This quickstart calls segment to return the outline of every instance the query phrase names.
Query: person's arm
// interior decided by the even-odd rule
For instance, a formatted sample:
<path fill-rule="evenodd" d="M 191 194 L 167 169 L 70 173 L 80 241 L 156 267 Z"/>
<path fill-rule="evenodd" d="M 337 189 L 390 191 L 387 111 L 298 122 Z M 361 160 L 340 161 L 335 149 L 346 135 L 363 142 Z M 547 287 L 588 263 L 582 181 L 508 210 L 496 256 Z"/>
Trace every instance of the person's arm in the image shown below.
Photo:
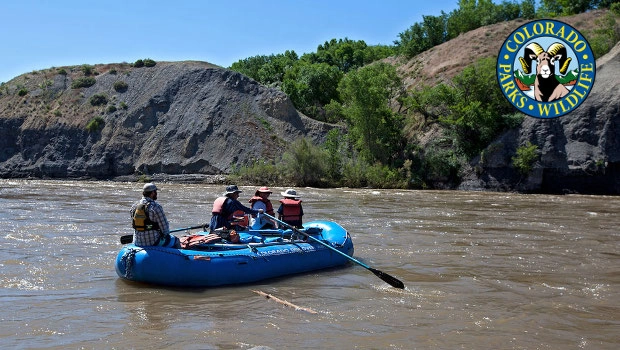
<path fill-rule="evenodd" d="M 255 215 L 259 213 L 259 211 L 245 206 L 242 204 L 237 200 L 233 201 L 231 201 L 231 206 L 233 207 L 231 212 L 236 212 L 234 211 L 240 210 L 247 214 L 251 214 Z"/>
<path fill-rule="evenodd" d="M 163 209 L 160 205 L 155 202 L 153 203 L 156 205 L 151 205 L 152 209 L 152 216 L 151 220 L 158 223 L 160 230 L 164 235 L 168 235 L 169 233 L 169 224 L 165 215 Z"/>

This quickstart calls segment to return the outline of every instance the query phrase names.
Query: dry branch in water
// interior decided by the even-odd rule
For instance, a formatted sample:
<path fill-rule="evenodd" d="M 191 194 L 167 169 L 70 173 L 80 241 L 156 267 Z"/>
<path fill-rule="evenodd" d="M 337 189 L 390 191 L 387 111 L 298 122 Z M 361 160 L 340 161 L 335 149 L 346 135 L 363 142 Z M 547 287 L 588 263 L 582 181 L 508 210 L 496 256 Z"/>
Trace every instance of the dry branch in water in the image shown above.
<path fill-rule="evenodd" d="M 309 308 L 301 307 L 284 300 L 278 298 L 270 294 L 261 291 L 255 290 L 252 291 L 254 292 L 267 298 L 267 299 L 271 299 L 277 302 L 282 304 L 293 308 L 297 310 L 300 310 L 305 311 L 312 314 L 316 314 L 317 312 Z"/>

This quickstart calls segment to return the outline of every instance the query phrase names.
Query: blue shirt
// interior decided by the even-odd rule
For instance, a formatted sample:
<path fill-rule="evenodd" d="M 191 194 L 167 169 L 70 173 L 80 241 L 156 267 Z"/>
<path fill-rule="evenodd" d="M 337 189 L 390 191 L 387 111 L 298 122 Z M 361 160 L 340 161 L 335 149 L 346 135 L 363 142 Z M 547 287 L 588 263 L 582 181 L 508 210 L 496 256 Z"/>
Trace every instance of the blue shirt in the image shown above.
<path fill-rule="evenodd" d="M 222 213 L 213 213 L 210 222 L 210 227 L 211 231 L 223 227 L 230 228 L 230 222 L 226 219 L 236 211 L 240 210 L 247 214 L 258 214 L 258 210 L 251 209 L 245 206 L 238 201 L 228 197 L 224 203 L 222 209 Z"/>

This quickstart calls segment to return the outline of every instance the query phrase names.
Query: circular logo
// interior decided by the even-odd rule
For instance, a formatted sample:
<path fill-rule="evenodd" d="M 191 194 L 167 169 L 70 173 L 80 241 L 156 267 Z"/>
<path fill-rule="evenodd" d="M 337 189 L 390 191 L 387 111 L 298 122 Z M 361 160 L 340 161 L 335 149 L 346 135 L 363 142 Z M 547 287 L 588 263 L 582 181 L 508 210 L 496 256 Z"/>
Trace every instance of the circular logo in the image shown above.
<path fill-rule="evenodd" d="M 516 30 L 504 41 L 498 56 L 496 70 L 499 86 L 507 100 L 523 113 L 536 118 L 556 118 L 569 113 L 575 109 L 586 99 L 594 84 L 596 66 L 593 54 L 589 44 L 581 33 L 566 23 L 554 20 L 536 20 L 523 25 Z"/>

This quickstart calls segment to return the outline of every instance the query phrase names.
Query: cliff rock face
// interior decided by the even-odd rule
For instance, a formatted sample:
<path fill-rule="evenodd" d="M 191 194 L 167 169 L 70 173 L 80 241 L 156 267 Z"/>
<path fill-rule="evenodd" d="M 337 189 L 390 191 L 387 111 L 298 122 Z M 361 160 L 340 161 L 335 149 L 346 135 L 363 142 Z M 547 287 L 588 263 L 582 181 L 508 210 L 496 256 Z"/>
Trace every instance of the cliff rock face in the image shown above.
<path fill-rule="evenodd" d="M 606 55 L 597 60 L 597 71 L 594 85 L 588 98 L 574 111 L 563 117 L 552 119 L 539 119 L 526 117 L 519 129 L 507 132 L 483 152 L 484 156 L 476 159 L 472 165 L 472 169 L 459 189 L 470 190 L 514 190 L 523 192 L 564 193 L 620 194 L 620 68 L 620 42 Z M 531 173 L 524 175 L 518 173 L 511 163 L 518 147 L 523 145 L 528 141 L 538 146 L 540 156 Z"/>
<path fill-rule="evenodd" d="M 74 177 L 107 178 L 126 175 L 162 173 L 173 174 L 193 173 L 208 174 L 228 173 L 234 165 L 245 164 L 254 160 L 271 159 L 283 151 L 285 145 L 302 136 L 318 140 L 322 139 L 331 126 L 313 120 L 298 113 L 288 97 L 279 90 L 265 87 L 240 74 L 201 62 L 159 62 L 153 67 L 134 68 L 126 64 L 101 66 L 96 66 L 95 85 L 72 90 L 71 85 L 82 75 L 78 68 L 54 69 L 49 72 L 26 74 L 6 83 L 0 93 L 0 177 L 46 177 L 59 178 Z M 100 128 L 87 126 L 94 118 L 103 118 Z M 92 96 L 107 99 L 106 103 L 97 105 Z M 126 83 L 126 88 L 114 88 L 119 81 Z M 18 89 L 25 89 L 29 93 L 19 96 Z"/>

